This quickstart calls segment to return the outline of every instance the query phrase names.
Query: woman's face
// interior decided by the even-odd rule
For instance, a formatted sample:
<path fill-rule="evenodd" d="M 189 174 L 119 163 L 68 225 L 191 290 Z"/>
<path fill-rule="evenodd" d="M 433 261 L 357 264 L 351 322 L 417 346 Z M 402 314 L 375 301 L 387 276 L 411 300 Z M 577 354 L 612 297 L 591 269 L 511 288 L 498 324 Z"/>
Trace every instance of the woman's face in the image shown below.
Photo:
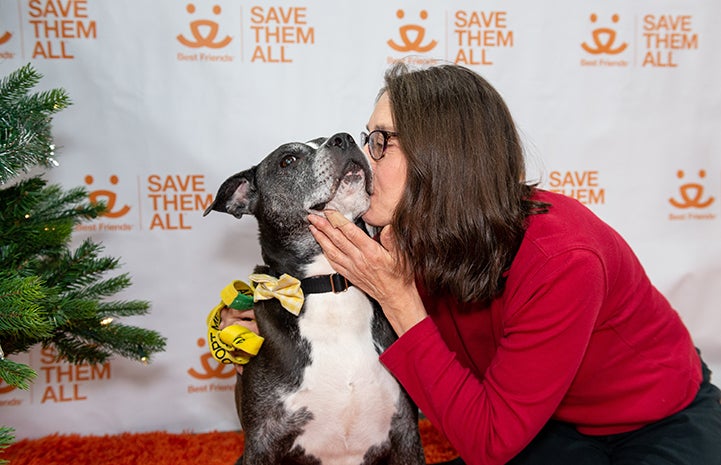
<path fill-rule="evenodd" d="M 384 157 L 377 161 L 373 160 L 369 155 L 367 144 L 363 148 L 367 156 L 368 154 L 373 174 L 373 191 L 369 210 L 363 215 L 363 219 L 367 224 L 378 227 L 383 227 L 390 224 L 393 214 L 405 188 L 407 173 L 407 160 L 399 145 L 397 138 L 391 137 L 388 142 Z M 390 103 L 387 93 L 383 93 L 376 105 L 367 125 L 368 132 L 378 129 L 395 132 Z"/>

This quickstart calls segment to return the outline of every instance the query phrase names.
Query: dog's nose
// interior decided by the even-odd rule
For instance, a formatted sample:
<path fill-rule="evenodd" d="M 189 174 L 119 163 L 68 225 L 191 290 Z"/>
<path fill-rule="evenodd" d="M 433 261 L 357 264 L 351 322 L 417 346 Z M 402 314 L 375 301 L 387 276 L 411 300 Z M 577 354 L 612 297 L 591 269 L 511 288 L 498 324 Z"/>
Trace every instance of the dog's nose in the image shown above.
<path fill-rule="evenodd" d="M 354 145 L 355 145 L 355 141 L 351 135 L 347 133 L 339 133 L 334 135 L 329 139 L 328 144 L 331 146 L 337 147 L 341 149 L 345 150 Z"/>

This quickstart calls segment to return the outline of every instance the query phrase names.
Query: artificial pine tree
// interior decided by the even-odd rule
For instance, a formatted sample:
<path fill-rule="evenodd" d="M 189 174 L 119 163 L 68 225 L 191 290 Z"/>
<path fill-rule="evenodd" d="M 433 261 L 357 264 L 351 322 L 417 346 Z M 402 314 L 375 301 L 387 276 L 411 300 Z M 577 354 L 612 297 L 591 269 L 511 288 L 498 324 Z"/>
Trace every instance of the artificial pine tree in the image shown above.
<path fill-rule="evenodd" d="M 51 129 L 52 115 L 71 104 L 63 89 L 29 94 L 42 78 L 29 64 L 0 80 L 0 379 L 9 385 L 27 390 L 36 374 L 29 366 L 9 360 L 8 355 L 26 351 L 36 344 L 54 347 L 61 358 L 73 363 L 102 363 L 115 354 L 147 363 L 152 353 L 164 350 L 165 338 L 153 331 L 119 323 L 116 318 L 147 314 L 149 302 L 135 300 L 111 301 L 106 300 L 131 284 L 127 273 L 105 278 L 105 274 L 119 267 L 119 259 L 100 256 L 103 247 L 88 238 L 72 251 L 69 244 L 74 227 L 81 222 L 95 218 L 105 210 L 104 204 L 92 204 L 84 187 L 65 190 L 56 185 L 50 185 L 38 175 L 30 175 L 32 169 L 56 165 Z M 12 441 L 13 429 L 0 427 L 0 450 Z"/>

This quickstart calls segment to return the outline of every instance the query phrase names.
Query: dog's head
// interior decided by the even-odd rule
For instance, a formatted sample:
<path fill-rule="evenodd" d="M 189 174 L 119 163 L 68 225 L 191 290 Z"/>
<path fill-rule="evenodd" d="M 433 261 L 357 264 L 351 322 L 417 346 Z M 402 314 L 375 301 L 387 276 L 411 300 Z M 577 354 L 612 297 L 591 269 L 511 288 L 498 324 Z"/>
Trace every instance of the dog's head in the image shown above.
<path fill-rule="evenodd" d="M 304 143 L 288 143 L 280 146 L 254 167 L 231 176 L 220 187 L 212 204 L 205 210 L 204 216 L 213 211 L 228 213 L 238 218 L 246 214 L 254 215 L 259 223 L 262 245 L 266 246 L 264 239 L 280 241 L 286 244 L 306 242 L 309 234 L 307 217 L 308 213 L 319 213 L 326 209 L 337 210 L 353 222 L 369 208 L 372 185 L 372 175 L 368 160 L 349 134 L 340 133 L 327 138 L 320 138 Z"/>

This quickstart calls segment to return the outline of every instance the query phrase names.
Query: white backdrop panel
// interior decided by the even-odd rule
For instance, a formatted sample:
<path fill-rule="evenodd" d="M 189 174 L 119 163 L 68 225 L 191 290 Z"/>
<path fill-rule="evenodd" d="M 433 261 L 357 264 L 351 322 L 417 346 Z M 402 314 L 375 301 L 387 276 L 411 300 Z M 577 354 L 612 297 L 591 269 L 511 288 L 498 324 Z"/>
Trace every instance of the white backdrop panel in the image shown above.
<path fill-rule="evenodd" d="M 652 279 L 678 309 L 712 368 L 721 373 L 721 242 L 721 131 L 721 32 L 717 26 L 721 4 L 714 0 L 564 1 L 540 2 L 530 0 L 368 1 L 110 0 L 0 0 L 0 74 L 4 76 L 30 61 L 44 76 L 40 89 L 64 87 L 75 104 L 55 117 L 54 128 L 60 166 L 47 173 L 50 180 L 68 187 L 83 185 L 111 206 L 109 215 L 75 232 L 75 241 L 90 236 L 104 244 L 108 255 L 121 257 L 135 284 L 119 298 L 151 300 L 152 315 L 127 322 L 158 330 L 168 338 L 168 347 L 148 366 L 116 358 L 103 367 L 69 367 L 38 348 L 12 358 L 32 364 L 40 376 L 28 393 L 0 385 L 0 424 L 15 427 L 18 437 L 36 437 L 55 432 L 97 434 L 152 430 L 183 431 L 231 430 L 239 427 L 232 400 L 233 371 L 212 361 L 205 346 L 204 316 L 217 301 L 220 289 L 232 279 L 245 279 L 260 260 L 253 217 L 237 221 L 227 215 L 200 216 L 223 179 L 254 164 L 281 143 L 347 131 L 355 136 L 365 125 L 385 69 L 393 60 L 408 56 L 419 63 L 435 58 L 467 65 L 489 79 L 506 98 L 527 146 L 530 179 L 578 198 L 625 235 L 638 254 Z"/>

